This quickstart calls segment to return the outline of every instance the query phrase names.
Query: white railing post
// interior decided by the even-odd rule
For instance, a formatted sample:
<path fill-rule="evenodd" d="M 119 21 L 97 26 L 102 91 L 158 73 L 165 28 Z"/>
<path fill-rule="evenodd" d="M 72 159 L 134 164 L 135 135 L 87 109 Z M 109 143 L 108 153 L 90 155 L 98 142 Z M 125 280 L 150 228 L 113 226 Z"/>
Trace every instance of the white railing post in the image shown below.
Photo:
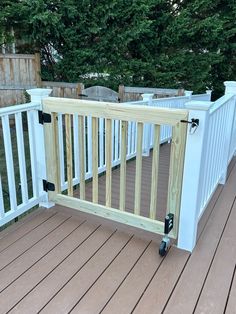
<path fill-rule="evenodd" d="M 143 136 L 143 151 L 142 155 L 145 156 L 149 156 L 150 152 L 151 136 L 151 124 L 146 124 L 144 125 Z M 143 101 L 147 101 L 147 105 L 150 106 L 152 106 L 152 101 L 154 94 L 142 94 Z"/>
<path fill-rule="evenodd" d="M 43 125 L 39 123 L 38 115 L 38 111 L 34 109 L 33 113 L 34 127 L 34 131 L 36 159 L 37 178 L 38 186 L 39 196 L 41 199 L 41 201 L 39 205 L 40 206 L 48 208 L 52 207 L 54 204 L 48 201 L 48 195 L 43 189 L 43 179 L 47 180 L 46 166 L 45 155 L 44 134 Z M 42 106 L 42 99 L 43 99 L 49 96 L 52 91 L 53 90 L 49 89 L 35 88 L 37 89 L 31 89 L 26 91 L 30 95 L 32 104 L 33 103 L 40 103 Z"/>
<path fill-rule="evenodd" d="M 207 95 L 209 95 L 209 101 L 211 101 L 212 90 L 207 89 L 206 92 Z"/>
<path fill-rule="evenodd" d="M 189 111 L 189 120 L 194 119 L 199 119 L 199 125 L 196 131 L 192 134 L 188 131 L 187 137 L 185 155 L 183 179 L 182 190 L 179 225 L 178 247 L 185 250 L 192 251 L 196 243 L 197 233 L 197 228 L 200 208 L 201 188 L 201 184 L 204 166 L 204 147 L 206 144 L 208 124 L 209 110 L 212 102 L 194 101 L 190 101 L 184 105 Z"/>
<path fill-rule="evenodd" d="M 191 100 L 193 92 L 194 91 L 190 91 L 186 90 L 184 92 L 184 96 L 190 97 L 189 98 L 189 100 Z"/>
<path fill-rule="evenodd" d="M 230 154 L 231 141 L 234 140 L 232 137 L 235 136 L 234 131 L 235 124 L 234 126 L 235 121 L 236 109 L 235 111 L 236 89 L 236 81 L 226 81 L 225 83 L 224 81 L 225 89 L 225 95 L 235 95 L 234 100 L 234 106 L 230 107 L 231 111 L 229 114 L 229 120 L 226 127 L 226 135 L 223 150 L 224 148 L 223 167 L 223 171 L 222 176 L 220 180 L 220 184 L 225 184 L 227 177 L 227 173 Z"/>

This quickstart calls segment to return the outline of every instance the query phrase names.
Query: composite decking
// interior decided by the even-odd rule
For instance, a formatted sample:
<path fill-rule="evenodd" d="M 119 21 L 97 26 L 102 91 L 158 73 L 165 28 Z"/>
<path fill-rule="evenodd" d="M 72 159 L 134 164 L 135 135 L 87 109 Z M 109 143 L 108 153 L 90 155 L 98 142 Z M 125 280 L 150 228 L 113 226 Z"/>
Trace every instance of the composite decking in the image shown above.
<path fill-rule="evenodd" d="M 157 254 L 160 237 L 80 213 L 73 210 L 56 206 L 50 209 L 39 209 L 0 233 L 0 313 L 82 313 L 115 313 L 119 314 L 133 313 L 137 314 L 162 313 L 179 314 L 200 313 L 229 314 L 236 313 L 236 278 L 235 274 L 236 262 L 236 165 L 234 159 L 229 166 L 227 184 L 218 187 L 200 222 L 198 243 L 192 254 L 177 249 L 173 243 L 166 257 L 162 258 Z M 127 201 L 132 209 L 133 196 L 131 192 Z M 159 184 L 159 195 L 164 195 L 165 187 Z M 130 161 L 129 166 L 133 174 L 134 169 Z M 147 160 L 146 170 L 150 167 Z M 148 189 L 147 182 L 143 187 Z"/>

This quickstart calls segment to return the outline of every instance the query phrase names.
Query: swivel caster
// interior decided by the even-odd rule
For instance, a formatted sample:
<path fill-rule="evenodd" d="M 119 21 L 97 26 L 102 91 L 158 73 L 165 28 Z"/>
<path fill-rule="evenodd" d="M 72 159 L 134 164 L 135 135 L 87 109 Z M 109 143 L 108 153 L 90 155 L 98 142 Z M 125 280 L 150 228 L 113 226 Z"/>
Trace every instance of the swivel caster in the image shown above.
<path fill-rule="evenodd" d="M 167 253 L 170 246 L 170 239 L 168 237 L 164 237 L 161 242 L 159 249 L 159 252 L 160 256 L 164 257 Z"/>

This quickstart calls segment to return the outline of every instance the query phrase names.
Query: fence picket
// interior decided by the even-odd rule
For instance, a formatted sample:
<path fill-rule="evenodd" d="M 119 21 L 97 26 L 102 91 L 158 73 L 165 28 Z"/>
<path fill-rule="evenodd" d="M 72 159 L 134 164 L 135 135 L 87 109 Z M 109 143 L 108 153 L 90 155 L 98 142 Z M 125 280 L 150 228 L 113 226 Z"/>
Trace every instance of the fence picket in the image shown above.
<path fill-rule="evenodd" d="M 93 185 L 92 190 L 93 192 L 92 199 L 94 203 L 98 203 L 98 119 L 96 118 L 92 118 L 92 163 L 93 181 Z"/>
<path fill-rule="evenodd" d="M 135 197 L 134 212 L 136 215 L 140 215 L 141 196 L 141 192 L 142 172 L 142 152 L 143 132 L 143 123 L 140 123 L 140 121 L 137 125 L 137 146 L 136 151 L 137 149 L 136 164 L 135 184 Z"/>
<path fill-rule="evenodd" d="M 157 201 L 157 193 L 158 179 L 159 159 L 159 149 L 160 143 L 159 145 L 160 139 L 160 126 L 158 125 L 154 125 L 154 137 L 153 150 L 152 165 L 151 184 L 151 191 L 150 210 L 150 216 L 148 216 L 152 219 L 156 219 Z"/>
<path fill-rule="evenodd" d="M 71 122 L 71 115 L 67 114 L 65 116 L 66 135 L 66 147 L 67 165 L 67 172 L 68 190 L 68 194 L 69 196 L 73 196 L 73 172 L 72 153 L 72 141 Z"/>
<path fill-rule="evenodd" d="M 1 174 L 0 175 L 0 218 L 4 218 L 5 214 L 4 202 L 3 197 L 2 183 Z"/>
<path fill-rule="evenodd" d="M 126 160 L 127 140 L 127 123 L 126 121 L 122 121 L 121 126 L 121 150 L 120 163 L 121 161 L 120 170 L 120 197 L 119 206 L 120 210 L 124 211 L 125 209 L 125 204 L 126 196 L 125 198 L 126 192 Z"/>
<path fill-rule="evenodd" d="M 19 166 L 20 174 L 21 188 L 22 200 L 23 204 L 27 203 L 28 201 L 28 188 L 26 170 L 25 150 L 24 139 L 24 135 L 22 123 L 22 117 L 21 113 L 16 113 L 15 116 L 16 130 L 17 146 L 18 154 Z"/>
<path fill-rule="evenodd" d="M 111 207 L 111 194 L 112 174 L 112 120 L 110 119 L 106 119 L 106 150 L 105 148 L 106 156 L 106 205 L 107 207 Z"/>
<path fill-rule="evenodd" d="M 80 199 L 84 200 L 85 198 L 85 149 L 84 130 L 84 118 L 83 116 L 79 116 L 79 161 L 80 165 L 79 170 L 80 168 L 80 174 L 79 178 L 80 182 Z"/>
<path fill-rule="evenodd" d="M 58 114 L 58 134 L 59 146 L 59 150 L 60 168 L 60 177 L 61 185 L 62 187 L 65 183 L 65 168 L 64 151 L 64 144 L 63 131 L 63 127 L 62 114 Z"/>
<path fill-rule="evenodd" d="M 14 166 L 12 150 L 12 144 L 10 131 L 9 120 L 9 116 L 7 115 L 2 117 L 2 122 L 3 134 L 4 142 L 5 154 L 7 170 L 8 185 L 9 191 L 10 200 L 11 210 L 16 210 L 17 208 L 16 190 L 15 177 Z"/>

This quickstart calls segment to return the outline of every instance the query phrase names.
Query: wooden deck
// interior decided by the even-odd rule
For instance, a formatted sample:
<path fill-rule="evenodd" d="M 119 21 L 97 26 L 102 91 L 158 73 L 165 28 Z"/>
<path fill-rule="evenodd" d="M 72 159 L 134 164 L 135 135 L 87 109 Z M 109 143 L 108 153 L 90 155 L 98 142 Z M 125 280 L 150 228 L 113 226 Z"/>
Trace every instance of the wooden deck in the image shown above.
<path fill-rule="evenodd" d="M 49 209 L 39 209 L 0 233 L 0 313 L 20 313 L 24 314 L 43 313 L 77 313 L 84 314 L 107 313 L 124 314 L 129 313 L 142 314 L 157 313 L 183 314 L 198 313 L 231 314 L 236 313 L 236 278 L 235 274 L 236 262 L 236 206 L 235 202 L 236 192 L 236 167 L 234 159 L 229 168 L 229 176 L 226 185 L 218 187 L 200 223 L 198 244 L 192 254 L 178 249 L 173 245 L 165 258 L 161 258 L 158 254 L 159 237 L 103 220 L 82 214 L 59 206 Z"/>

